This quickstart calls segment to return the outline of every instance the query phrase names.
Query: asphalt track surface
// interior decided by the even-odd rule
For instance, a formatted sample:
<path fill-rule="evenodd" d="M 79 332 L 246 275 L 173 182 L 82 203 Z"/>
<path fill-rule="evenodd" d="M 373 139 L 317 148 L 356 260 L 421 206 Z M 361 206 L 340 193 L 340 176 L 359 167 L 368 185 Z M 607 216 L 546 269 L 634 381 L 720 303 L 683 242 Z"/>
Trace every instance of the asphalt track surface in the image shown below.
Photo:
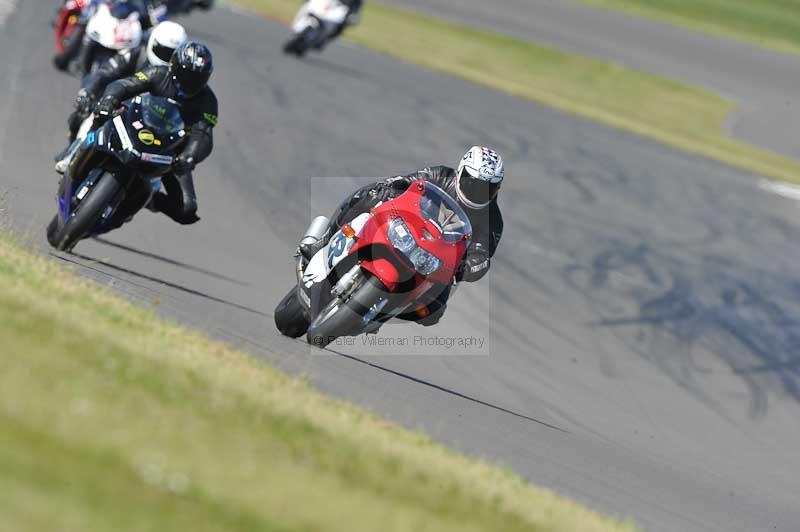
<path fill-rule="evenodd" d="M 147 211 L 102 242 L 82 242 L 74 255 L 56 255 L 85 275 L 173 318 L 240 346 L 290 371 L 305 373 L 324 391 L 355 401 L 470 454 L 505 464 L 530 480 L 573 497 L 601 511 L 634 518 L 646 531 L 795 531 L 800 529 L 800 456 L 800 265 L 798 204 L 760 191 L 755 177 L 616 131 L 353 47 L 335 44 L 323 56 L 297 62 L 279 52 L 287 29 L 258 18 L 219 10 L 187 21 L 191 34 L 213 46 L 217 68 L 213 84 L 222 104 L 216 151 L 197 173 L 201 222 L 185 229 Z M 372 348 L 338 345 L 324 355 L 275 333 L 271 309 L 293 282 L 291 251 L 319 201 L 327 214 L 352 184 L 309 176 L 386 175 L 442 161 L 454 163 L 473 142 L 494 145 L 506 156 L 508 177 L 501 201 L 507 228 L 487 282 L 460 287 L 442 324 L 426 334 L 456 337 L 484 336 L 480 349 L 396 347 L 374 350 L 383 356 L 365 356 Z M 6 217 L 44 251 L 44 226 L 55 209 L 52 157 L 64 141 L 66 116 L 77 82 L 50 67 L 50 0 L 24 0 L 0 34 L 4 74 L 0 79 L 0 181 Z M 415 334 L 422 327 L 388 327 L 381 338 Z"/>
<path fill-rule="evenodd" d="M 733 136 L 750 143 L 763 146 L 796 158 L 800 158 L 800 64 L 796 55 L 775 52 L 734 40 L 720 38 L 609 10 L 583 5 L 576 0 L 502 0 L 490 2 L 479 0 L 386 0 L 391 3 L 415 9 L 470 25 L 484 27 L 510 35 L 542 42 L 561 48 L 710 89 L 736 102 L 739 108 L 726 125 Z"/>

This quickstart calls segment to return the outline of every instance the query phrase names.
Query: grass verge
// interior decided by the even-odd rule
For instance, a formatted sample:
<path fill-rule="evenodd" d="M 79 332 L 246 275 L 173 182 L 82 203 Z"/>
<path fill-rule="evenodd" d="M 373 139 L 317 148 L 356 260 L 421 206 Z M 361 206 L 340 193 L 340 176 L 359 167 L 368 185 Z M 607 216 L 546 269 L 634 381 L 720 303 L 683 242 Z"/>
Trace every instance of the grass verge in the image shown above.
<path fill-rule="evenodd" d="M 734 103 L 708 91 L 614 64 L 565 52 L 527 41 L 461 25 L 370 1 L 365 7 L 362 24 L 346 32 L 345 37 L 358 44 L 400 59 L 433 69 L 653 139 L 679 149 L 728 164 L 767 177 L 800 183 L 800 163 L 789 158 L 730 138 L 723 133 L 726 120 L 735 108 Z M 232 0 L 239 6 L 284 21 L 290 20 L 298 7 L 296 0 Z"/>
<path fill-rule="evenodd" d="M 21 248 L 0 233 L 0 500 L 1 530 L 34 531 L 282 531 L 302 530 L 358 532 L 380 530 L 491 531 L 632 531 L 635 527 L 603 517 L 545 490 L 533 487 L 509 472 L 456 454 L 418 434 L 403 430 L 356 407 L 323 396 L 298 379 L 287 377 L 246 355 L 167 322 Z"/>
<path fill-rule="evenodd" d="M 761 46 L 785 52 L 800 54 L 800 2 L 794 0 L 598 0 L 579 0 L 586 4 L 623 11 L 629 14 L 646 17 L 695 30 L 740 40 Z"/>

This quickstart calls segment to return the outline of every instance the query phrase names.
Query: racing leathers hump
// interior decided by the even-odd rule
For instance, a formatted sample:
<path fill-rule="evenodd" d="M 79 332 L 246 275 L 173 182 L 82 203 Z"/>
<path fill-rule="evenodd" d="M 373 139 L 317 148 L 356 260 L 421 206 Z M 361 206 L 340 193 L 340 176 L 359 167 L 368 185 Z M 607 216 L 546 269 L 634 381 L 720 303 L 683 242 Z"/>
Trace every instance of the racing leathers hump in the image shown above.
<path fill-rule="evenodd" d="M 111 97 L 118 103 L 143 93 L 148 92 L 157 96 L 171 98 L 181 103 L 181 114 L 190 136 L 182 152 L 185 157 L 192 157 L 196 165 L 209 156 L 213 148 L 213 139 L 212 128 L 217 125 L 218 115 L 218 102 L 214 93 L 208 85 L 195 95 L 191 97 L 182 97 L 171 75 L 167 66 L 148 66 L 142 70 L 138 71 L 132 76 L 115 81 L 106 88 L 103 98 Z"/>

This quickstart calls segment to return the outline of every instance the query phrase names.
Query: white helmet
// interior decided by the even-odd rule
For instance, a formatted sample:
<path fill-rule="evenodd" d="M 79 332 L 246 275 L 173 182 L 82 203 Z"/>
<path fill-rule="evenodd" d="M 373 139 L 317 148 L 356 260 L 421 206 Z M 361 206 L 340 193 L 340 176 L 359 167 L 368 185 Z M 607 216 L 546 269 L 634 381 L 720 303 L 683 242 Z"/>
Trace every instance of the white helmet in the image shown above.
<path fill-rule="evenodd" d="M 147 57 L 149 64 L 156 66 L 166 66 L 169 62 L 175 49 L 188 40 L 187 34 L 185 30 L 181 25 L 171 21 L 164 21 L 157 25 L 151 32 L 147 45 Z"/>
<path fill-rule="evenodd" d="M 495 150 L 485 147 L 473 146 L 464 156 L 459 164 L 455 179 L 456 191 L 458 198 L 463 204 L 472 209 L 480 209 L 488 206 L 497 195 L 504 177 L 504 163 L 502 158 Z"/>

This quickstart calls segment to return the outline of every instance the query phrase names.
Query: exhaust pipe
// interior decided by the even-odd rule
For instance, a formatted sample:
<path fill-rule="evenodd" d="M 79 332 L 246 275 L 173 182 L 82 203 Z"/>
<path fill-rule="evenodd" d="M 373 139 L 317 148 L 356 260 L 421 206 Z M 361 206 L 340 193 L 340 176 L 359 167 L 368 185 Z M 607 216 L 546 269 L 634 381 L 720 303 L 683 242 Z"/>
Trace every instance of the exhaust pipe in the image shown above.
<path fill-rule="evenodd" d="M 329 225 L 329 219 L 325 216 L 317 216 L 312 221 L 300 242 L 301 245 L 311 245 L 319 241 L 324 235 L 328 229 Z"/>

